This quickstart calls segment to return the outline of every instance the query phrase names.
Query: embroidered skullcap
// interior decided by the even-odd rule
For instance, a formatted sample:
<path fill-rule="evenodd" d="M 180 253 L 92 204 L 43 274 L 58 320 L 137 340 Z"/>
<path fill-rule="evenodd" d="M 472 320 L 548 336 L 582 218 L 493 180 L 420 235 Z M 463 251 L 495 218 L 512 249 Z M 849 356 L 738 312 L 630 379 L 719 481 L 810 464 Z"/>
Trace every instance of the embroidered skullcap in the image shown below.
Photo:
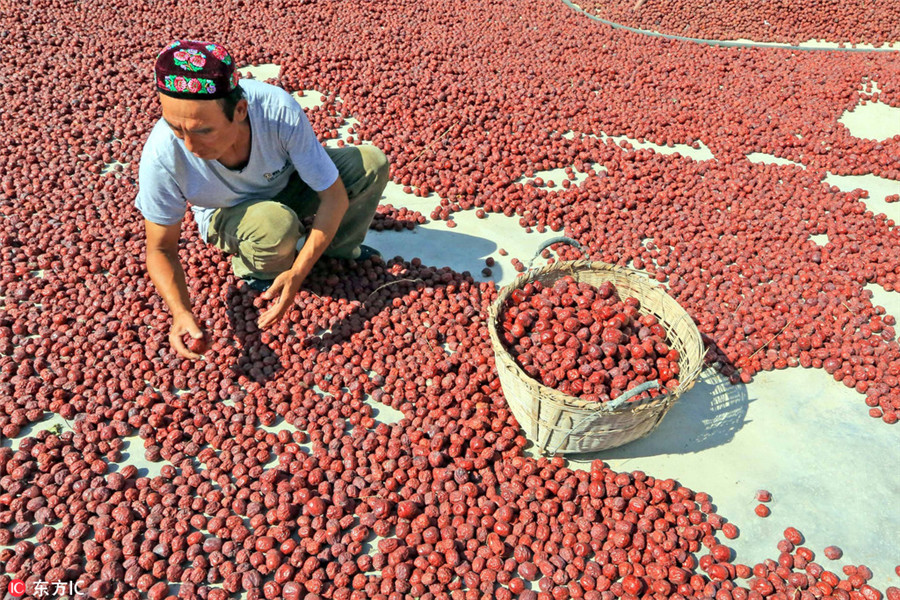
<path fill-rule="evenodd" d="M 238 77 L 232 56 L 224 47 L 216 43 L 186 40 L 172 41 L 158 56 L 155 65 L 156 86 L 160 93 L 176 98 L 201 100 L 223 98 L 237 87 Z"/>

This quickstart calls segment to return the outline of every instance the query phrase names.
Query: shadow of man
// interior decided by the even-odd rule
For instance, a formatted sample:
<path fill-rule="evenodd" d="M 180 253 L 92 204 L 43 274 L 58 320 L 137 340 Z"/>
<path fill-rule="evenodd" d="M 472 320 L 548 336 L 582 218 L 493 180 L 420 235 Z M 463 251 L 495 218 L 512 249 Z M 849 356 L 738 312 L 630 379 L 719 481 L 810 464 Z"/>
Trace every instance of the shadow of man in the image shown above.
<path fill-rule="evenodd" d="M 278 355 L 264 337 L 257 324 L 260 312 L 252 303 L 259 294 L 246 289 L 241 291 L 236 290 L 235 285 L 230 285 L 227 292 L 228 306 L 226 313 L 240 349 L 240 353 L 233 367 L 236 377 L 245 376 L 250 380 L 262 385 L 283 369 Z"/>

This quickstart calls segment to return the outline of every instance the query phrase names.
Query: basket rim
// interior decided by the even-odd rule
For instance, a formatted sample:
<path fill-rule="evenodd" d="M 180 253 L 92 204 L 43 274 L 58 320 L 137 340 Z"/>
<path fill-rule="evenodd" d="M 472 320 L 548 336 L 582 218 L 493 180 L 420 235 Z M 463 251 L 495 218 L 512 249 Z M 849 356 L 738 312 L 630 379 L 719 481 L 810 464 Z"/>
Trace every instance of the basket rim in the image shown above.
<path fill-rule="evenodd" d="M 658 283 L 649 281 L 644 274 L 636 270 L 600 261 L 581 259 L 570 261 L 560 261 L 553 264 L 531 269 L 518 275 L 515 279 L 500 290 L 497 297 L 490 307 L 488 327 L 496 355 L 502 352 L 502 357 L 513 375 L 547 399 L 551 399 L 569 409 L 610 416 L 630 412 L 649 410 L 662 407 L 667 411 L 676 400 L 693 386 L 702 368 L 703 353 L 695 357 L 683 356 L 679 362 L 694 359 L 697 363 L 696 373 L 689 373 L 689 377 L 679 380 L 679 386 L 658 396 L 624 404 L 614 409 L 607 404 L 587 401 L 552 388 L 533 378 L 524 371 L 500 339 L 498 329 L 500 311 L 512 292 L 544 275 L 558 273 L 560 278 L 569 275 L 574 276 L 577 271 L 605 271 L 627 278 L 646 288 L 645 292 L 658 293 L 665 297 L 686 316 L 690 324 L 689 330 L 699 349 L 703 347 L 702 339 L 691 317 L 681 305 L 667 294 Z"/>

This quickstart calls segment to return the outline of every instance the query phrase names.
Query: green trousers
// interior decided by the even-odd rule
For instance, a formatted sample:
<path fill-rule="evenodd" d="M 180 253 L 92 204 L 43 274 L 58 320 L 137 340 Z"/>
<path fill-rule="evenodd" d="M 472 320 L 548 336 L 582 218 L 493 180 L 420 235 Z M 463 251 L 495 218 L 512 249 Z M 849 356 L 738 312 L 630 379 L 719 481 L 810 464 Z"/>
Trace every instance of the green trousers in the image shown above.
<path fill-rule="evenodd" d="M 320 202 L 318 194 L 306 185 L 295 172 L 284 190 L 272 199 L 251 200 L 232 207 L 219 209 L 214 212 L 209 223 L 208 240 L 213 245 L 232 256 L 232 268 L 237 277 L 254 277 L 260 279 L 274 279 L 278 274 L 291 268 L 296 255 L 298 241 L 305 235 L 300 220 L 316 213 Z M 326 255 L 341 258 L 354 258 L 359 252 L 359 247 L 365 237 L 388 180 L 389 164 L 383 152 L 373 145 L 325 149 L 337 167 L 341 179 L 348 193 L 349 206 L 330 245 L 325 251 Z"/>

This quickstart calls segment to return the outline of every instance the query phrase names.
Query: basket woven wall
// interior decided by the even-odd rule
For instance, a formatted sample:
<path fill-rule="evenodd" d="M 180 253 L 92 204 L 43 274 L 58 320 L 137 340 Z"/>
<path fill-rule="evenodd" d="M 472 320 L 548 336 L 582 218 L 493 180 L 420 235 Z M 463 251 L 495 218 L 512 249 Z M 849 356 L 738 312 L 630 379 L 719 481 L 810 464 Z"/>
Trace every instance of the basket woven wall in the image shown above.
<path fill-rule="evenodd" d="M 593 452 L 617 447 L 646 435 L 658 425 L 678 397 L 692 387 L 702 369 L 704 350 L 699 331 L 686 311 L 660 288 L 635 271 L 601 262 L 580 260 L 563 262 L 532 270 L 502 289 L 490 310 L 489 329 L 501 385 L 511 410 L 529 439 L 543 453 L 574 453 Z M 654 315 L 667 332 L 667 344 L 679 352 L 679 385 L 676 390 L 648 399 L 625 402 L 620 408 L 611 408 L 611 404 L 585 401 L 545 386 L 525 373 L 503 345 L 497 330 L 501 309 L 513 291 L 535 280 L 549 287 L 565 275 L 571 275 L 576 281 L 598 286 L 608 280 L 614 284 L 620 298 L 634 297 L 640 301 L 640 313 Z"/>

